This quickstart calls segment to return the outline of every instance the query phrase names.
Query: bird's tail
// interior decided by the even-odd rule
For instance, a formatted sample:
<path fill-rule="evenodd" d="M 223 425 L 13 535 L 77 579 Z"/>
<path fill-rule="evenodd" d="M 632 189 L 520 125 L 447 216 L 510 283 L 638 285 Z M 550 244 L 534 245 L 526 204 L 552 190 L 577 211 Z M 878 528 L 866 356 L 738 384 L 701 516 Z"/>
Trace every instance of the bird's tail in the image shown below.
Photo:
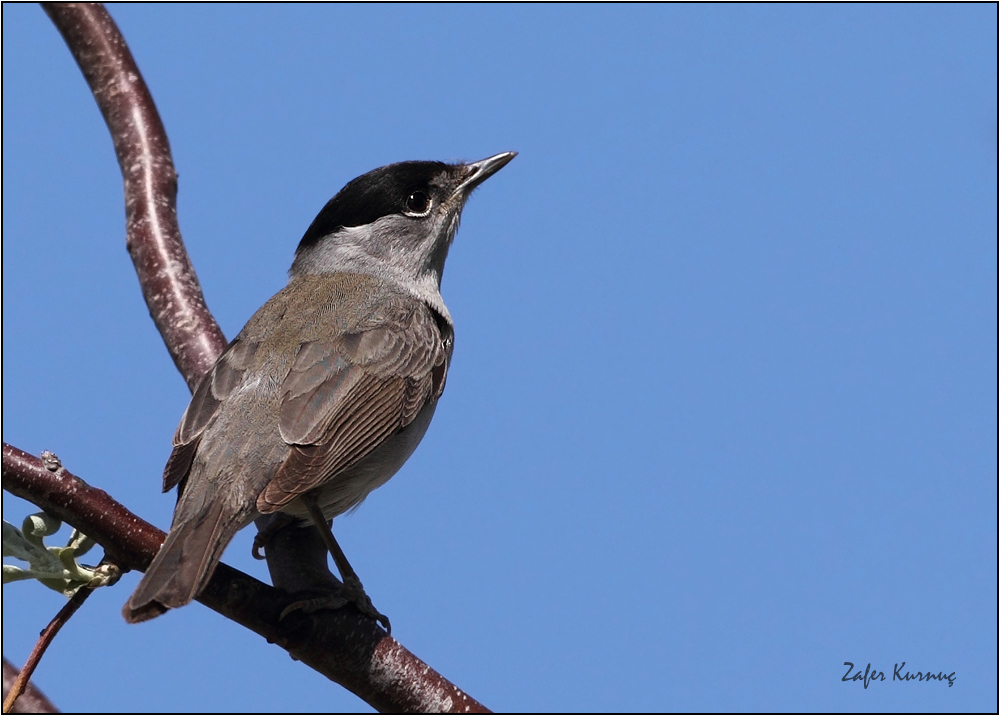
<path fill-rule="evenodd" d="M 196 508 L 192 503 L 190 495 L 184 494 L 178 506 L 171 529 L 163 545 L 145 573 L 136 589 L 123 608 L 123 616 L 128 623 L 136 623 L 157 617 L 170 609 L 186 605 L 195 598 L 208 582 L 226 547 L 236 533 L 245 523 L 242 515 L 237 515 L 226 509 L 225 500 L 215 499 L 200 500 Z"/>

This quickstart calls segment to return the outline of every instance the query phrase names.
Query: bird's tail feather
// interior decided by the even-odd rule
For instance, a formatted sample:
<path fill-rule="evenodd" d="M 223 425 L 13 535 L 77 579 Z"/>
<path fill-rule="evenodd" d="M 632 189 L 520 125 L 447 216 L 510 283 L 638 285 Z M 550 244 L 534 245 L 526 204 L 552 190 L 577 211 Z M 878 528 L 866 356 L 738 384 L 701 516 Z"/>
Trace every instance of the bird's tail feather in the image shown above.
<path fill-rule="evenodd" d="M 172 528 L 160 550 L 148 568 L 136 589 L 123 608 L 123 616 L 128 623 L 135 623 L 155 618 L 170 609 L 186 605 L 195 598 L 208 582 L 226 547 L 234 535 L 245 524 L 240 515 L 235 515 L 224 507 L 224 500 L 215 499 L 202 502 L 200 507 L 190 519 L 184 519 L 180 505 Z"/>

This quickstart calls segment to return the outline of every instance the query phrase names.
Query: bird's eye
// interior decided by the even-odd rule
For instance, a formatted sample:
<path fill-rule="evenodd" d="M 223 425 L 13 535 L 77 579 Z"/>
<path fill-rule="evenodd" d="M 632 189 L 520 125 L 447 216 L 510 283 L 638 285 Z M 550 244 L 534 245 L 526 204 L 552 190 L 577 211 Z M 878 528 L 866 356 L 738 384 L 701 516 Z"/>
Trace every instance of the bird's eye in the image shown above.
<path fill-rule="evenodd" d="M 406 201 L 405 208 L 405 213 L 410 216 L 426 216 L 429 212 L 431 204 L 430 198 L 425 192 L 417 191 L 410 194 Z"/>

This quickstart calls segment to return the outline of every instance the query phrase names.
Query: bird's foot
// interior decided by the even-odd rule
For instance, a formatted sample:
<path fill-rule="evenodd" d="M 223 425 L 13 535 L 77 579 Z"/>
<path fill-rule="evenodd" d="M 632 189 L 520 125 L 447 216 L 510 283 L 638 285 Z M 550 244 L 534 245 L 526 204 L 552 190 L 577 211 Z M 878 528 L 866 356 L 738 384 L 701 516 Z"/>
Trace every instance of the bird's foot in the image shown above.
<path fill-rule="evenodd" d="M 311 613 L 324 609 L 336 610 L 348 604 L 354 604 L 361 613 L 380 623 L 387 632 L 391 634 L 391 627 L 389 619 L 375 608 L 371 600 L 366 593 L 360 581 L 355 578 L 346 580 L 338 591 L 318 597 L 296 601 L 285 608 L 278 619 L 283 619 L 289 614 L 295 611 L 302 611 L 306 613 Z"/>

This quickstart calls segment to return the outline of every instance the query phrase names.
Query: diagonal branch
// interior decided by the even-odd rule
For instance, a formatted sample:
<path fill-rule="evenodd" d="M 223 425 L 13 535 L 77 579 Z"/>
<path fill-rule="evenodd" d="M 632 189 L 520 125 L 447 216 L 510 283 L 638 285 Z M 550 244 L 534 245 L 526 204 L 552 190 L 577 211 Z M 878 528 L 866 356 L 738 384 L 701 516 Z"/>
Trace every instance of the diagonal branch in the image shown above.
<path fill-rule="evenodd" d="M 127 243 L 149 311 L 176 365 L 191 390 L 228 343 L 206 305 L 201 288 L 181 238 L 176 215 L 177 178 L 166 133 L 150 93 L 127 46 L 112 18 L 101 4 L 67 3 L 43 3 L 43 8 L 63 36 L 90 87 L 111 134 L 124 182 Z"/>
<path fill-rule="evenodd" d="M 289 654 L 355 694 L 382 712 L 426 712 L 459 711 L 482 714 L 488 710 L 432 669 L 358 611 L 349 608 L 307 614 L 296 612 L 281 620 L 280 613 L 297 598 L 221 563 L 197 601 L 287 650 Z M 129 511 L 102 490 L 92 487 L 62 467 L 51 472 L 40 459 L 3 443 L 2 488 L 32 502 L 91 537 L 104 547 L 109 558 L 125 569 L 145 570 L 157 552 L 166 534 Z"/>

